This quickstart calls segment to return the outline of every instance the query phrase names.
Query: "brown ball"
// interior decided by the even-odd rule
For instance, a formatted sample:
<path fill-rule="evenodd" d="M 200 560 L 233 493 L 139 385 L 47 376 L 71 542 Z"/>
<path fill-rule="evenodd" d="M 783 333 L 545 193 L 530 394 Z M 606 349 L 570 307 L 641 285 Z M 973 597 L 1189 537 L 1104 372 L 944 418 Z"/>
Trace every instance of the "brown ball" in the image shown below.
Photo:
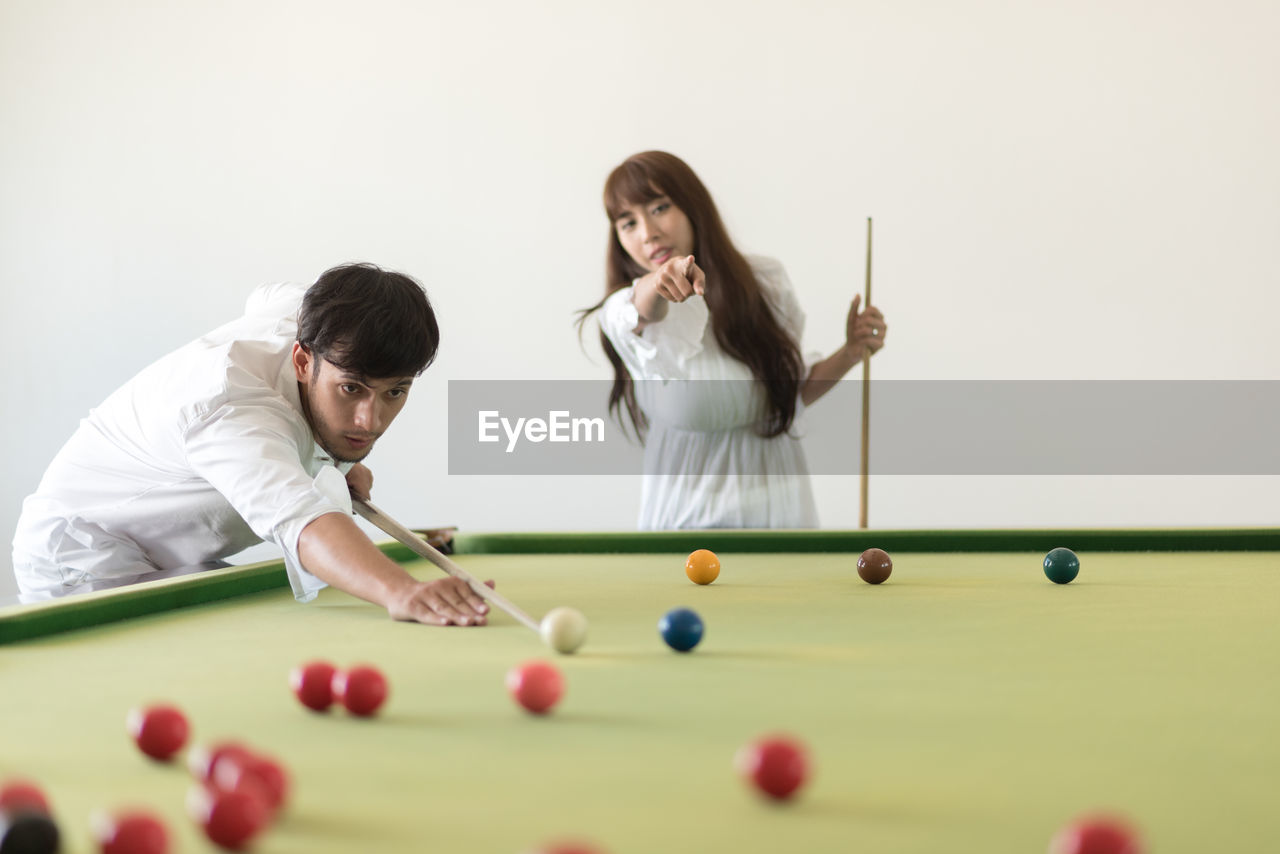
<path fill-rule="evenodd" d="M 877 548 L 872 548 L 863 552 L 858 560 L 857 567 L 858 573 L 863 580 L 870 584 L 880 584 L 890 577 L 892 570 L 892 560 L 886 552 Z"/>

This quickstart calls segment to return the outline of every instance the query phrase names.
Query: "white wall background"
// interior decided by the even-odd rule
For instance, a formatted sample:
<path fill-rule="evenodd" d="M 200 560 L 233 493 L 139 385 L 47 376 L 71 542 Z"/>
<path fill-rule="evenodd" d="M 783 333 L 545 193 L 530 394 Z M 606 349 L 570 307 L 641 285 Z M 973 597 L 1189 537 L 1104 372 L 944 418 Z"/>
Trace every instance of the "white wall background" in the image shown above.
<path fill-rule="evenodd" d="M 571 312 L 599 298 L 606 225 L 598 198 L 606 172 L 633 151 L 662 147 L 684 156 L 710 186 L 740 247 L 784 259 L 811 319 L 806 348 L 834 349 L 846 301 L 861 288 L 865 217 L 876 217 L 876 296 L 893 326 L 890 349 L 877 359 L 877 378 L 1023 378 L 1280 379 L 1280 58 L 1280 6 L 1270 0 L 1007 2 L 1000 0 L 728 0 L 415 2 L 2 0 L 0 19 L 0 353 L 8 378 L 1 421 L 0 531 L 12 532 L 22 499 L 83 414 L 147 362 L 237 314 L 250 288 L 267 280 L 308 280 L 336 262 L 365 259 L 412 273 L 427 285 L 445 329 L 442 354 L 372 458 L 380 504 L 410 524 L 453 522 L 471 530 L 626 529 L 634 522 L 638 484 L 628 478 L 449 478 L 443 403 L 448 378 L 604 378 L 604 361 L 578 349 Z M 1280 518 L 1277 478 L 883 478 L 872 481 L 872 523 L 878 527 L 1275 524 Z M 851 528 L 857 521 L 857 478 L 817 478 L 824 524 Z"/>

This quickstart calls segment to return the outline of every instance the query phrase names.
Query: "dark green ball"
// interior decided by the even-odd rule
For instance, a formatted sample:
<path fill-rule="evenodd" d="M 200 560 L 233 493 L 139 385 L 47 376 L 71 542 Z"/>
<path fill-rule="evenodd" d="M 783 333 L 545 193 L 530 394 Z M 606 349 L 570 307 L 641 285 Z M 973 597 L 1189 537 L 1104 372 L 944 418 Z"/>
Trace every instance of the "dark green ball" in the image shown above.
<path fill-rule="evenodd" d="M 1057 584 L 1067 584 L 1077 577 L 1080 567 L 1079 559 L 1074 552 L 1066 548 L 1055 548 L 1048 553 L 1044 559 L 1043 566 L 1046 577 Z"/>

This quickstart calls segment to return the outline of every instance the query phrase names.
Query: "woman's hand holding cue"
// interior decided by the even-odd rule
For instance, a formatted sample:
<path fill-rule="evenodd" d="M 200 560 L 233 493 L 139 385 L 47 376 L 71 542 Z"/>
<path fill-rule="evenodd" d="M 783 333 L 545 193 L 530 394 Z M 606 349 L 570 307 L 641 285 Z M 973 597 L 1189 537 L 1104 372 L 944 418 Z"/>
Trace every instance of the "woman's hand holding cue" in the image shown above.
<path fill-rule="evenodd" d="M 869 304 L 865 310 L 861 310 L 861 294 L 853 298 L 846 320 L 846 342 L 829 357 L 813 365 L 801 388 L 801 399 L 807 407 L 825 394 L 857 364 L 863 360 L 869 353 L 874 354 L 884 346 L 887 326 L 879 309 Z"/>
<path fill-rule="evenodd" d="M 859 311 L 862 296 L 858 294 L 853 299 L 846 320 L 846 348 L 856 364 L 868 350 L 872 355 L 884 346 L 887 326 L 879 309 L 869 304 L 865 310 Z"/>

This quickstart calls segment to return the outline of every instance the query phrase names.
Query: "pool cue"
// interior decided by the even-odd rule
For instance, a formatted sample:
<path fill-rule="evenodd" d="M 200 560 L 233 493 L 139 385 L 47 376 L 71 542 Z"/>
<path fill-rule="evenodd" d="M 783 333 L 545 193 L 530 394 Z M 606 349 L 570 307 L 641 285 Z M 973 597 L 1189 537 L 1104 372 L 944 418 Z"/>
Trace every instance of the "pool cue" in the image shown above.
<path fill-rule="evenodd" d="M 394 520 L 370 502 L 353 498 L 353 508 L 358 514 L 395 539 L 448 574 L 462 580 L 481 597 L 499 608 L 536 633 L 540 633 L 540 624 L 514 604 L 446 557 L 414 532 Z"/>
<path fill-rule="evenodd" d="M 864 351 L 863 360 L 861 446 L 860 509 L 859 527 L 865 529 L 868 525 L 869 475 L 869 433 L 870 379 L 870 363 L 871 351 L 869 347 Z M 872 218 L 867 218 L 867 235 L 864 310 L 871 305 L 872 237 Z"/>

